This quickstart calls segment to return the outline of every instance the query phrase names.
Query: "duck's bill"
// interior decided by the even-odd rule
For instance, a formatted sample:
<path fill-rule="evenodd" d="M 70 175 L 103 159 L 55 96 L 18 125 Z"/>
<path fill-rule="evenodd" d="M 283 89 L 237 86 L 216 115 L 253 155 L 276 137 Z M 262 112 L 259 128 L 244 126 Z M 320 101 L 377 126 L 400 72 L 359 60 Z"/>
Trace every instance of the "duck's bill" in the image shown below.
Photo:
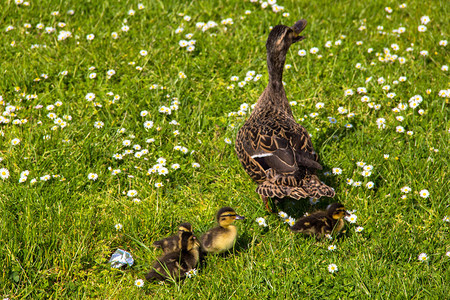
<path fill-rule="evenodd" d="M 290 28 L 294 31 L 295 35 L 293 41 L 294 43 L 302 40 L 306 38 L 305 36 L 299 36 L 300 33 L 306 28 L 307 22 L 305 19 L 302 19 L 298 21 Z"/>
<path fill-rule="evenodd" d="M 246 218 L 244 216 L 236 215 L 236 220 L 242 220 Z"/>
<path fill-rule="evenodd" d="M 290 28 L 298 35 L 299 34 L 306 28 L 307 22 L 305 19 L 302 19 L 298 21 Z"/>

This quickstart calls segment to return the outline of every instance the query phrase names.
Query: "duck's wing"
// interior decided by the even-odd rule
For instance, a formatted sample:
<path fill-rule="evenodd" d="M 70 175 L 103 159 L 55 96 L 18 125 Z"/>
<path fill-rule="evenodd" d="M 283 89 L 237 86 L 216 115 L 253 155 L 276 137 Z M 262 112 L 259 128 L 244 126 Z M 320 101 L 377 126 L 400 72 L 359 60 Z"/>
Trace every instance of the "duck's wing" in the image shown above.
<path fill-rule="evenodd" d="M 320 235 L 323 231 L 327 231 L 330 227 L 329 221 L 327 217 L 325 212 L 317 212 L 307 216 L 303 217 L 296 221 L 294 225 L 290 227 L 291 231 L 296 232 L 300 232 L 309 235 Z"/>
<path fill-rule="evenodd" d="M 152 245 L 153 247 L 158 248 L 162 248 L 163 246 L 163 245 L 168 241 L 166 240 L 170 238 L 165 238 L 154 242 Z"/>
<path fill-rule="evenodd" d="M 286 136 L 289 140 L 292 148 L 296 155 L 296 160 L 299 166 L 303 166 L 309 168 L 315 169 L 322 170 L 322 166 L 318 162 L 319 158 L 317 153 L 314 150 L 309 133 L 307 132 L 305 128 L 294 121 L 290 122 L 289 130 L 286 131 Z"/>
<path fill-rule="evenodd" d="M 161 248 L 165 253 L 172 251 L 180 250 L 179 249 L 179 237 L 177 236 L 172 236 L 168 237 L 158 241 L 156 241 L 151 245 L 157 248 Z"/>
<path fill-rule="evenodd" d="M 228 231 L 225 229 L 219 226 L 218 226 L 211 229 L 201 236 L 200 240 L 202 247 L 203 251 L 210 252 L 214 252 L 222 250 L 221 245 L 221 241 L 223 240 L 224 236 Z"/>
<path fill-rule="evenodd" d="M 200 241 L 203 249 L 207 251 L 208 251 L 212 250 L 214 238 L 214 235 L 213 230 L 211 230 L 207 232 L 200 237 Z"/>
<path fill-rule="evenodd" d="M 283 124 L 274 120 L 267 120 L 262 124 L 246 129 L 246 133 L 247 139 L 242 141 L 242 145 L 245 152 L 265 170 L 274 169 L 276 173 L 283 174 L 293 173 L 297 171 L 299 166 L 314 169 L 322 169 L 322 166 L 317 162 L 318 156 L 314 152 L 311 141 L 308 134 L 304 128 L 293 121 L 288 124 Z"/>

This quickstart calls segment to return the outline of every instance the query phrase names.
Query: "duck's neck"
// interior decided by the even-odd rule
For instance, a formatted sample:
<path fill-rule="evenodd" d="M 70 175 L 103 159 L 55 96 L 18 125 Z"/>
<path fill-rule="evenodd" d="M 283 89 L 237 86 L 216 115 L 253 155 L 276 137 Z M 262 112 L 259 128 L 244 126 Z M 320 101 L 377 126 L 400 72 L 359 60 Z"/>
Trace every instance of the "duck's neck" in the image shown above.
<path fill-rule="evenodd" d="M 267 55 L 267 61 L 269 76 L 269 82 L 266 88 L 263 93 L 260 97 L 254 111 L 258 112 L 261 111 L 267 111 L 267 107 L 271 107 L 270 111 L 285 112 L 289 115 L 292 115 L 292 112 L 284 90 L 282 79 L 285 60 L 286 58 L 286 53 L 281 53 L 275 54 L 268 52 Z"/>
<path fill-rule="evenodd" d="M 276 53 L 276 54 L 268 52 L 267 55 L 267 62 L 269 77 L 269 82 L 268 87 L 275 92 L 283 92 L 284 94 L 284 89 L 282 81 L 284 66 L 286 58 L 286 53 L 282 52 Z"/>
<path fill-rule="evenodd" d="M 194 265 L 196 265 L 199 259 L 199 249 L 200 248 L 196 247 L 190 250 L 190 254 L 194 257 L 195 262 Z"/>
<path fill-rule="evenodd" d="M 232 225 L 230 224 L 232 223 L 223 223 L 219 224 L 219 226 L 225 229 L 227 229 L 231 227 L 235 227 Z"/>

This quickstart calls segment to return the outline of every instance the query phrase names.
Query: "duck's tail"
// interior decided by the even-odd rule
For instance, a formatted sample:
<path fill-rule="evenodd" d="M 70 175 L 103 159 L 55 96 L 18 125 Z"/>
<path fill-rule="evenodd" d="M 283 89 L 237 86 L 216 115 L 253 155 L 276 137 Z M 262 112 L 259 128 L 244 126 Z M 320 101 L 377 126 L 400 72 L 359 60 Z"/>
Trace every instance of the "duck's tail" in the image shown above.
<path fill-rule="evenodd" d="M 290 197 L 298 200 L 299 199 L 308 197 L 308 193 L 301 187 L 294 187 L 282 185 L 267 181 L 265 181 L 258 186 L 256 190 L 257 193 L 263 196 L 273 198 L 278 198 L 280 199 L 286 197 Z"/>
<path fill-rule="evenodd" d="M 322 197 L 329 197 L 331 198 L 335 196 L 335 190 L 324 183 L 315 175 L 310 175 L 306 177 L 305 177 L 302 183 L 302 188 L 307 192 L 309 197 L 319 198 Z"/>
<path fill-rule="evenodd" d="M 312 197 L 316 198 L 327 197 L 334 197 L 335 193 L 334 189 L 328 186 L 324 183 L 315 175 L 309 175 L 301 182 L 301 186 L 289 186 L 277 184 L 269 181 L 265 181 L 258 186 L 256 190 L 257 193 L 263 196 L 273 198 L 280 198 L 289 197 L 298 200 L 302 198 Z"/>

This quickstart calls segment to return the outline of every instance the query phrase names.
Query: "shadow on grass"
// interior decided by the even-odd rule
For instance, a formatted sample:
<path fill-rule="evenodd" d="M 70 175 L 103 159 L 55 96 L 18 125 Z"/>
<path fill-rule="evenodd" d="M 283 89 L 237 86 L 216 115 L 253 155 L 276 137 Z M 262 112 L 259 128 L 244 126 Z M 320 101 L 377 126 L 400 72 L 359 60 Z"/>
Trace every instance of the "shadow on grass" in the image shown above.
<path fill-rule="evenodd" d="M 286 213 L 290 216 L 296 219 L 303 217 L 306 213 L 310 213 L 314 212 L 318 210 L 325 210 L 328 205 L 337 201 L 332 198 L 324 197 L 320 198 L 320 200 L 317 205 L 312 205 L 309 200 L 309 198 L 303 198 L 299 200 L 287 197 L 281 199 L 269 199 L 274 214 L 277 214 L 282 211 Z"/>
<path fill-rule="evenodd" d="M 244 231 L 239 233 L 239 236 L 235 244 L 234 248 L 235 252 L 243 252 L 249 249 L 249 248 L 251 244 L 252 238 L 249 234 L 248 231 Z"/>

